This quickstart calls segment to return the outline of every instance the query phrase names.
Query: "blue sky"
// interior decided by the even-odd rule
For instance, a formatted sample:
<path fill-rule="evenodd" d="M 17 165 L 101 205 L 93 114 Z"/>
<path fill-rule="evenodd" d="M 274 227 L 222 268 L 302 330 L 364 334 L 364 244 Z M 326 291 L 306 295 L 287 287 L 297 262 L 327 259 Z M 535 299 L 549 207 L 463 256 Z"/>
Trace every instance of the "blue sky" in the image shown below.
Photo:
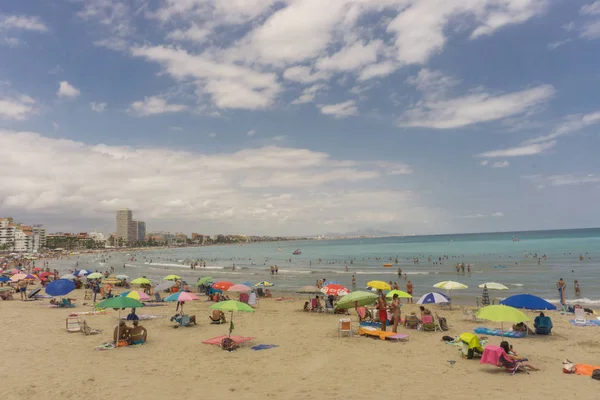
<path fill-rule="evenodd" d="M 0 143 L 5 157 L 0 166 L 0 200 L 3 211 L 26 223 L 45 223 L 49 230 L 114 230 L 114 209 L 128 207 L 153 230 L 266 234 L 315 234 L 372 228 L 404 234 L 588 227 L 600 225 L 596 211 L 600 191 L 599 150 L 600 1 L 492 0 L 344 0 L 325 2 L 318 0 L 106 0 L 30 1 L 5 0 L 0 7 Z"/>

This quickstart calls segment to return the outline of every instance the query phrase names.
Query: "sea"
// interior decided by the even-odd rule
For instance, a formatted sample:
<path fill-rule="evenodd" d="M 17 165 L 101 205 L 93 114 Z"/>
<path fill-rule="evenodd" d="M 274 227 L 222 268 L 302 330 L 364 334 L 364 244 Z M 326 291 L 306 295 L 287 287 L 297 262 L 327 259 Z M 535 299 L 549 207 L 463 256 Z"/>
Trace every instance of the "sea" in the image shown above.
<path fill-rule="evenodd" d="M 167 274 L 178 274 L 191 285 L 203 276 L 211 276 L 213 280 L 256 284 L 262 281 L 272 282 L 278 291 L 291 292 L 304 285 L 314 285 L 319 278 L 337 282 L 351 289 L 352 275 L 356 277 L 356 290 L 363 290 L 371 279 L 395 283 L 404 291 L 408 280 L 413 283 L 415 297 L 431 291 L 440 291 L 432 286 L 441 281 L 453 280 L 464 284 L 469 288 L 449 292 L 450 297 L 462 299 L 480 296 L 482 291 L 478 286 L 487 282 L 497 282 L 509 287 L 508 291 L 490 291 L 490 297 L 499 299 L 518 293 L 531 293 L 555 303 L 560 302 L 556 284 L 561 277 L 567 284 L 566 302 L 592 306 L 600 304 L 600 228 L 586 229 L 393 237 L 271 242 L 163 249 L 124 254 L 102 255 L 89 261 L 88 269 L 103 271 L 112 265 L 116 274 L 126 274 L 132 279 L 145 275 L 158 284 Z M 470 264 L 471 272 L 456 271 L 456 263 Z M 574 280 L 579 280 L 582 296 L 576 297 L 574 291 Z M 276 265 L 279 273 L 272 276 L 270 267 Z M 189 264 L 198 261 L 201 265 L 192 270 Z M 398 277 L 398 268 L 402 268 L 402 275 Z M 297 249 L 302 254 L 293 254 Z"/>

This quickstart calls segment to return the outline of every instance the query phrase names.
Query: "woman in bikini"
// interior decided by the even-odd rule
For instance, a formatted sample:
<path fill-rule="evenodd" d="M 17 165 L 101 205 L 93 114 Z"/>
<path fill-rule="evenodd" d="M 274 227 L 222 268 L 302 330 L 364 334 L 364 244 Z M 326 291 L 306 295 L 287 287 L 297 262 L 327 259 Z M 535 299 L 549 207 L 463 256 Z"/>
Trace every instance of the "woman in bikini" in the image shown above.
<path fill-rule="evenodd" d="M 382 331 L 386 331 L 387 318 L 387 304 L 384 293 L 381 289 L 380 291 L 380 295 L 378 299 L 378 305 L 377 305 L 379 317 L 381 324 L 381 329 Z"/>
<path fill-rule="evenodd" d="M 540 369 L 534 366 L 528 362 L 528 360 L 520 356 L 515 352 L 513 351 L 511 347 L 507 341 L 502 341 L 500 346 L 505 352 L 509 359 L 507 359 L 501 356 L 499 361 L 504 367 L 510 370 L 516 369 L 517 363 L 521 367 L 527 368 L 533 371 L 540 371 Z"/>
<path fill-rule="evenodd" d="M 398 294 L 394 294 L 390 309 L 392 313 L 393 319 L 393 326 L 392 331 L 397 334 L 397 327 L 400 321 L 401 316 L 400 305 L 400 300 L 398 296 Z"/>

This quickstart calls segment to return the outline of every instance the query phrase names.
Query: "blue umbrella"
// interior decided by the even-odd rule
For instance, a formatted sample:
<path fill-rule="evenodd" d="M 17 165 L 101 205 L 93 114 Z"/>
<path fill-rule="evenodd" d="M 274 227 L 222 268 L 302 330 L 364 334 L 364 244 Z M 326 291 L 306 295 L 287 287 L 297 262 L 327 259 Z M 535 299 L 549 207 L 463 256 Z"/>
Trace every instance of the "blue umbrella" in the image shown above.
<path fill-rule="evenodd" d="M 249 282 L 242 282 L 241 284 L 251 287 L 253 286 L 253 284 Z"/>
<path fill-rule="evenodd" d="M 501 301 L 500 304 L 510 306 L 519 309 L 542 310 L 557 310 L 556 306 L 539 297 L 529 294 L 518 294 L 509 297 Z"/>
<path fill-rule="evenodd" d="M 46 286 L 45 290 L 48 295 L 55 296 L 63 296 L 69 293 L 75 289 L 75 285 L 72 281 L 64 279 L 59 279 L 52 282 Z"/>
<path fill-rule="evenodd" d="M 441 293 L 437 292 L 431 292 L 422 296 L 417 302 L 417 304 L 430 304 L 447 303 L 451 301 L 451 299 L 447 296 Z"/>
<path fill-rule="evenodd" d="M 10 280 L 9 278 L 4 276 L 0 276 L 0 282 L 9 282 Z"/>

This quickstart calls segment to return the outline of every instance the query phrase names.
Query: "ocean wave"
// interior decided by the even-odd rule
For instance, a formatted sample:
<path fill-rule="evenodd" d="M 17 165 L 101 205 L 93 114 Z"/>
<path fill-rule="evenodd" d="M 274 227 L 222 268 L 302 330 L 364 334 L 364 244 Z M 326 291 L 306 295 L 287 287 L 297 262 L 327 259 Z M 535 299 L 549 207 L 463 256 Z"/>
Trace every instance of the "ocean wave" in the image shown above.
<path fill-rule="evenodd" d="M 394 275 L 398 276 L 396 272 L 392 272 L 370 271 L 356 271 L 352 273 L 354 273 L 358 275 Z M 403 274 L 410 275 L 427 275 L 431 274 L 431 272 L 419 271 L 403 271 Z"/>
<path fill-rule="evenodd" d="M 570 299 L 565 301 L 566 303 L 571 305 L 578 304 L 600 304 L 600 299 L 596 300 L 587 298 L 583 298 L 579 299 Z M 560 299 L 544 299 L 547 301 L 554 304 L 560 304 Z"/>
<path fill-rule="evenodd" d="M 511 286 L 515 286 L 520 287 L 524 286 L 524 284 L 510 284 Z"/>
<path fill-rule="evenodd" d="M 283 273 L 302 274 L 311 274 L 317 272 L 321 272 L 325 273 L 328 271 L 322 271 L 302 270 L 295 270 L 279 269 L 278 272 Z M 271 271 L 269 269 L 265 269 L 266 273 L 267 272 Z"/>

